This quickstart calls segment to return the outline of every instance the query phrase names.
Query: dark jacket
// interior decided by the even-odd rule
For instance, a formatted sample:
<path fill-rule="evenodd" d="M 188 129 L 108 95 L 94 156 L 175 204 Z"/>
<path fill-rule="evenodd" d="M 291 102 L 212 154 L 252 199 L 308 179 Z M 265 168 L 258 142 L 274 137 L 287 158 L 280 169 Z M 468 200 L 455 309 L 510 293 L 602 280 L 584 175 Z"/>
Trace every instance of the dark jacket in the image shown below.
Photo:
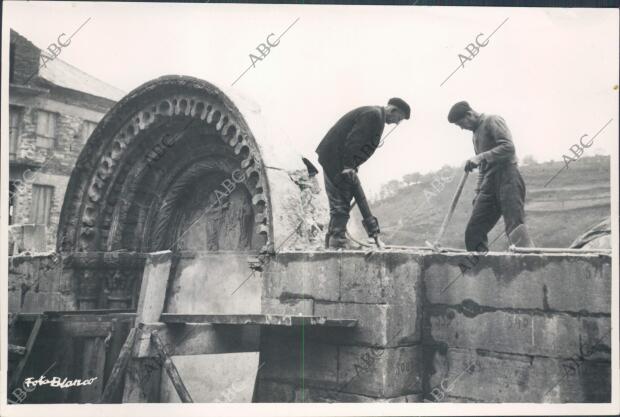
<path fill-rule="evenodd" d="M 320 163 L 329 177 L 333 178 L 345 168 L 357 168 L 367 160 L 374 152 L 380 142 L 385 123 L 384 109 L 379 106 L 365 106 L 354 109 L 343 116 L 328 132 L 316 149 Z"/>
<path fill-rule="evenodd" d="M 499 116 L 481 114 L 480 122 L 473 134 L 473 144 L 476 155 L 482 155 L 484 160 L 480 163 L 478 181 L 476 187 L 476 191 L 478 192 L 484 180 L 484 178 L 507 164 L 517 164 L 517 159 L 511 133 L 504 119 Z"/>

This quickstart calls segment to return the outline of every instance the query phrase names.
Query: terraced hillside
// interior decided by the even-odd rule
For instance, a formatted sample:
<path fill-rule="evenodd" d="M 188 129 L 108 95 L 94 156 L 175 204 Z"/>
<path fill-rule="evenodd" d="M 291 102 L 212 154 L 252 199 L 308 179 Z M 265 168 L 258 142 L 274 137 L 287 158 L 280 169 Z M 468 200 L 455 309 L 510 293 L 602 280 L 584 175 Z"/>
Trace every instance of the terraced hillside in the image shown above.
<path fill-rule="evenodd" d="M 575 238 L 610 214 L 610 158 L 606 156 L 582 157 L 561 171 L 564 162 L 533 163 L 520 168 L 527 186 L 526 207 L 527 222 L 535 244 L 540 247 L 568 247 Z M 402 187 L 396 195 L 373 203 L 372 207 L 375 215 L 379 218 L 384 238 L 388 244 L 422 246 L 426 240 L 433 241 L 447 210 L 462 173 L 458 168 L 442 171 L 441 176 L 448 180 L 441 186 L 437 179 L 433 189 L 433 178 L 440 178 L 438 173 L 424 175 L 417 183 Z M 452 220 L 442 242 L 443 246 L 464 248 L 463 236 L 466 223 L 471 213 L 476 171 L 468 179 Z M 490 246 L 492 250 L 504 250 L 509 243 L 503 232 L 504 225 L 501 219 L 489 237 L 491 241 L 498 239 Z M 353 221 L 359 224 L 359 217 L 356 211 Z M 545 185 L 559 170 L 558 175 L 549 183 Z"/>

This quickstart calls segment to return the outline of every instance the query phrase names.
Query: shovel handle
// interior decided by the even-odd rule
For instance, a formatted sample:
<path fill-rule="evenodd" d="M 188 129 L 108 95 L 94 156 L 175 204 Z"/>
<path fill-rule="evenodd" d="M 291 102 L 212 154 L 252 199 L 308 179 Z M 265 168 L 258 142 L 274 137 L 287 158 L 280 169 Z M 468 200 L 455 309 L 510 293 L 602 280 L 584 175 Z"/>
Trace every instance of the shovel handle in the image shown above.
<path fill-rule="evenodd" d="M 438 244 L 441 240 L 450 221 L 452 216 L 463 189 L 469 173 L 468 171 L 464 171 L 457 188 L 448 211 L 442 223 L 439 231 L 435 240 L 435 244 Z"/>

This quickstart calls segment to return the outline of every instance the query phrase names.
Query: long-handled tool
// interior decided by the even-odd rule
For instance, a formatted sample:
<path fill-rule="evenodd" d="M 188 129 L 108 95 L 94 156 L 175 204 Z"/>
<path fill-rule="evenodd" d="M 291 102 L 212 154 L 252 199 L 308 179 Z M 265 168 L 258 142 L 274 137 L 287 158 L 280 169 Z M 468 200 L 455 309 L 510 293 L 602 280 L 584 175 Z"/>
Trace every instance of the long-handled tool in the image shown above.
<path fill-rule="evenodd" d="M 368 203 L 359 179 L 356 178 L 352 183 L 352 187 L 353 195 L 355 200 L 351 208 L 356 204 L 357 204 L 363 219 L 362 224 L 369 237 L 374 239 L 376 246 L 380 249 L 385 249 L 385 245 L 379 237 L 380 231 L 378 220 L 375 216 L 373 216 Z"/>
<path fill-rule="evenodd" d="M 469 173 L 468 171 L 464 171 L 453 198 L 448 212 L 445 217 L 442 223 L 436 238 L 433 243 L 426 241 L 425 243 L 435 251 L 440 251 L 439 244 L 451 219 L 452 216 L 463 189 Z"/>

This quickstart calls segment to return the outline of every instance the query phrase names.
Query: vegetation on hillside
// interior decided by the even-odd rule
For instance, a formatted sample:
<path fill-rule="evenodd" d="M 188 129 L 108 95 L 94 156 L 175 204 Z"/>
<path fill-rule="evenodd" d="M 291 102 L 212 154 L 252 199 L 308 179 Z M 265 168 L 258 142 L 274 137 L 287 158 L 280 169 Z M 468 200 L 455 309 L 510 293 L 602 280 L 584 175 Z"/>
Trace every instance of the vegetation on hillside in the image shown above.
<path fill-rule="evenodd" d="M 563 161 L 538 163 L 531 157 L 524 157 L 520 169 L 527 187 L 526 204 L 526 222 L 537 247 L 568 247 L 575 238 L 610 215 L 610 156 L 584 157 L 566 166 Z M 373 213 L 379 218 L 384 239 L 388 244 L 423 246 L 426 240 L 433 241 L 448 208 L 462 174 L 462 168 L 444 166 L 440 171 L 427 174 L 411 173 L 404 176 L 402 181 L 394 180 L 387 183 L 381 191 L 379 199 L 372 202 Z M 465 227 L 471 213 L 477 170 L 468 178 L 451 222 L 441 243 L 445 247 L 464 248 L 463 236 Z M 491 250 L 505 250 L 509 242 L 504 233 L 503 219 L 488 236 L 490 241 L 497 239 L 491 246 Z M 359 222 L 359 216 L 356 209 L 354 221 Z M 557 173 L 552 182 L 548 181 Z"/>

